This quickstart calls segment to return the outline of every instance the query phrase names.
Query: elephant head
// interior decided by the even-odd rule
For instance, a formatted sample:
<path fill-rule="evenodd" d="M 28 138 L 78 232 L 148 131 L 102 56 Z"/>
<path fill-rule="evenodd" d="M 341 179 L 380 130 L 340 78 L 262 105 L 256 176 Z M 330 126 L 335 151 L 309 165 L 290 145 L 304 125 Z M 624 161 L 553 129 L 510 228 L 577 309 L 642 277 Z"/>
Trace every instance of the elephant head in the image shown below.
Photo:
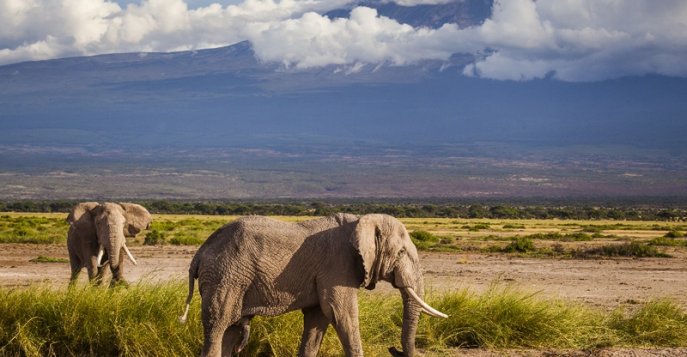
<path fill-rule="evenodd" d="M 125 237 L 133 237 L 142 230 L 149 228 L 152 218 L 149 212 L 143 207 L 137 204 L 127 203 L 113 203 L 107 202 L 96 207 L 91 211 L 93 215 L 97 234 L 99 247 L 97 261 L 101 266 L 105 264 L 100 262 L 105 252 L 107 252 L 109 259 L 109 264 L 112 271 L 113 281 L 117 281 L 121 279 L 120 265 L 120 252 L 122 248 L 134 265 L 137 264 L 133 256 L 126 245 Z"/>
<path fill-rule="evenodd" d="M 373 289 L 378 280 L 388 281 L 401 292 L 404 308 L 402 334 L 402 345 L 404 352 L 400 352 L 391 347 L 390 352 L 395 355 L 413 356 L 415 352 L 415 338 L 420 312 L 424 312 L 430 315 L 438 317 L 448 316 L 436 310 L 423 301 L 424 288 L 417 250 L 403 224 L 395 218 L 387 215 L 375 214 L 370 214 L 360 217 L 352 237 L 352 242 L 360 254 L 361 262 L 364 277 L 361 286 L 369 289 Z"/>
<path fill-rule="evenodd" d="M 99 206 L 99 202 L 82 202 L 74 206 L 70 212 L 66 220 L 70 225 L 70 227 L 83 227 L 82 229 L 94 230 L 93 221 L 93 217 L 91 213 L 95 208 Z"/>

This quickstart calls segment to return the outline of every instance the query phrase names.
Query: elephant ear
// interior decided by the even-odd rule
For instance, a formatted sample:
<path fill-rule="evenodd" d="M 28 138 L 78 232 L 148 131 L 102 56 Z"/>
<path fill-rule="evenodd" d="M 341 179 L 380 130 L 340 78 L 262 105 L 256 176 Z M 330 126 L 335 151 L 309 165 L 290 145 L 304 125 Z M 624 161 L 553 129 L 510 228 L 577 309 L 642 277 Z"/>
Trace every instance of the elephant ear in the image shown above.
<path fill-rule="evenodd" d="M 361 286 L 372 290 L 380 277 L 381 263 L 381 257 L 383 249 L 383 238 L 381 226 L 384 220 L 382 215 L 376 214 L 370 214 L 361 217 L 358 221 L 351 240 L 353 245 L 357 250 L 361 258 L 364 277 Z"/>
<path fill-rule="evenodd" d="M 118 203 L 123 208 L 124 212 L 124 216 L 126 221 L 126 225 L 125 232 L 128 236 L 134 236 L 142 230 L 147 229 L 152 221 L 152 217 L 148 210 L 142 206 L 137 204 L 129 203 Z"/>
<path fill-rule="evenodd" d="M 93 219 L 95 216 L 95 209 L 99 206 L 99 202 L 83 202 L 75 205 L 67 216 L 66 221 L 71 225 L 82 223 L 92 223 Z"/>

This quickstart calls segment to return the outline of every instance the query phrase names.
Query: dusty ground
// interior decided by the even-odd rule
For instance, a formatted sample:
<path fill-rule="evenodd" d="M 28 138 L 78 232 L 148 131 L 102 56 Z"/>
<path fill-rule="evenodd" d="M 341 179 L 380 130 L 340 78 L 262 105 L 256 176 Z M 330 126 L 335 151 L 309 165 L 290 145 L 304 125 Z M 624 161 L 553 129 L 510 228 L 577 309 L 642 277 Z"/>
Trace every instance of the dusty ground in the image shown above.
<path fill-rule="evenodd" d="M 581 302 L 605 309 L 611 309 L 621 305 L 633 305 L 653 299 L 669 297 L 687 308 L 687 254 L 673 251 L 674 258 L 568 260 L 524 258 L 501 254 L 421 253 L 421 260 L 424 268 L 427 285 L 435 290 L 468 288 L 482 292 L 495 282 L 510 284 L 516 288 L 539 293 L 545 297 L 557 297 Z M 47 282 L 52 285 L 66 286 L 69 278 L 69 264 L 65 262 L 57 263 L 33 263 L 28 260 L 41 256 L 67 259 L 66 245 L 1 244 L 0 249 L 0 287 L 20 287 L 35 283 Z M 165 246 L 161 247 L 133 246 L 131 250 L 138 260 L 138 266 L 127 265 L 126 277 L 130 282 L 178 279 L 186 279 L 188 266 L 197 247 L 191 246 Z M 687 349 L 637 350 L 571 351 L 505 351 L 493 352 L 477 350 L 461 350 L 459 354 L 470 356 L 687 356 Z M 391 285 L 382 284 L 380 291 L 391 291 Z M 85 281 L 85 270 L 80 279 Z"/>
<path fill-rule="evenodd" d="M 595 306 L 610 308 L 623 304 L 634 304 L 657 298 L 668 297 L 687 307 L 687 254 L 671 251 L 675 258 L 611 259 L 594 259 L 586 260 L 522 258 L 504 254 L 420 253 L 427 285 L 434 290 L 469 288 L 480 292 L 496 282 L 511 284 L 516 288 L 539 293 L 547 297 L 557 297 L 579 301 Z M 0 247 L 0 286 L 25 286 L 33 283 L 46 282 L 56 285 L 67 285 L 69 274 L 69 263 L 35 263 L 28 261 L 39 256 L 67 259 L 66 247 L 61 245 L 3 244 Z M 140 263 L 134 267 L 127 261 L 126 276 L 129 281 L 152 280 L 186 279 L 188 266 L 196 249 L 194 246 L 166 246 L 160 247 L 134 246 L 130 249 Z M 392 289 L 389 284 L 381 284 L 381 291 Z M 86 273 L 84 269 L 81 279 L 85 281 Z"/>

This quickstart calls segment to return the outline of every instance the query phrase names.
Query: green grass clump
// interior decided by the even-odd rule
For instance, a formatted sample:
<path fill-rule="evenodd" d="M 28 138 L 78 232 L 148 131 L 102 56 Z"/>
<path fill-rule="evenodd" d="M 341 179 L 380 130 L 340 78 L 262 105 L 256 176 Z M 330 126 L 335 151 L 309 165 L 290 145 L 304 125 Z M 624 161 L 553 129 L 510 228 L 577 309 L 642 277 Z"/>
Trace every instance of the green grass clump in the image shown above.
<path fill-rule="evenodd" d="M 582 226 L 581 229 L 582 232 L 591 233 L 602 233 L 605 227 L 604 226 L 594 225 L 588 225 L 586 226 Z"/>
<path fill-rule="evenodd" d="M 69 226 L 65 219 L 66 215 L 63 217 L 47 217 L 25 216 L 13 216 L 5 215 L 0 221 L 0 243 L 41 243 L 45 244 L 66 242 L 67 231 Z"/>
<path fill-rule="evenodd" d="M 419 241 L 420 242 L 438 242 L 440 238 L 434 235 L 429 232 L 421 230 L 416 230 L 410 233 L 410 235 L 411 239 L 415 242 Z"/>
<path fill-rule="evenodd" d="M 536 250 L 536 248 L 533 241 L 526 237 L 517 237 L 512 239 L 511 243 L 510 243 L 500 251 L 510 253 L 523 253 L 532 252 Z"/>
<path fill-rule="evenodd" d="M 687 247 L 687 240 L 682 240 L 663 237 L 659 237 L 652 239 L 649 243 L 650 245 L 659 246 L 682 247 Z"/>
<path fill-rule="evenodd" d="M 618 310 L 611 315 L 608 321 L 608 326 L 615 331 L 621 340 L 630 345 L 679 347 L 687 345 L 687 314 L 673 302 L 666 300 L 658 300 L 646 304 L 633 314 L 629 315 L 624 314 L 622 310 Z"/>
<path fill-rule="evenodd" d="M 144 240 L 144 244 L 158 245 L 162 244 L 183 245 L 200 245 L 216 230 L 230 221 L 229 219 L 222 217 L 216 217 L 201 219 L 193 217 L 179 219 L 169 218 L 154 220 L 151 225 L 151 236 L 146 238 L 148 242 Z"/>
<path fill-rule="evenodd" d="M 449 315 L 449 319 L 424 319 L 425 344 L 430 347 L 470 347 L 493 348 L 543 348 L 547 347 L 566 348 L 577 348 L 589 345 L 592 340 L 601 338 L 606 339 L 605 332 L 599 328 L 602 323 L 602 315 L 582 306 L 554 300 L 545 300 L 534 294 L 527 293 L 508 288 L 494 286 L 480 296 L 466 290 L 434 297 L 430 299 L 430 304 Z"/>
<path fill-rule="evenodd" d="M 651 257 L 656 257 L 667 258 L 671 256 L 660 251 L 654 246 L 637 242 L 630 242 L 630 243 L 606 245 L 574 251 L 572 256 L 579 258 L 586 258 L 592 256 L 619 257 L 634 257 L 638 258 Z"/>
<path fill-rule="evenodd" d="M 473 232 L 483 230 L 487 230 L 491 228 L 491 225 L 488 223 L 477 223 L 473 225 L 464 225 L 460 228 L 465 229 L 466 229 Z"/>
<path fill-rule="evenodd" d="M 30 262 L 39 263 L 68 263 L 70 259 L 62 258 L 48 257 L 40 255 L 37 257 L 29 260 Z"/>
<path fill-rule="evenodd" d="M 421 230 L 415 230 L 409 234 L 411 239 L 419 251 L 442 251 L 447 252 L 456 251 L 460 251 L 460 248 L 454 245 L 456 239 L 452 237 L 442 237 L 434 235 L 429 232 Z"/>
<path fill-rule="evenodd" d="M 682 231 L 676 230 L 672 230 L 670 231 L 664 235 L 664 237 L 669 238 L 680 238 L 685 237 L 685 233 Z"/>
<path fill-rule="evenodd" d="M 549 233 L 538 233 L 525 236 L 524 237 L 529 239 L 546 240 L 571 241 L 590 241 L 594 238 L 587 233 L 581 232 L 575 232 L 566 234 L 562 234 L 557 232 L 551 232 Z"/>
<path fill-rule="evenodd" d="M 134 285 L 128 288 L 107 289 L 103 288 L 77 287 L 67 290 L 58 290 L 42 287 L 19 290 L 0 289 L 0 355 L 53 356 L 82 355 L 198 355 L 198 346 L 202 337 L 197 314 L 192 315 L 188 325 L 179 325 L 176 315 L 183 300 L 183 290 L 180 284 L 163 284 L 159 285 Z M 198 302 L 194 301 L 194 308 L 198 310 Z"/>
<path fill-rule="evenodd" d="M 503 229 L 524 229 L 526 228 L 524 224 L 509 224 L 511 223 L 503 225 Z"/>

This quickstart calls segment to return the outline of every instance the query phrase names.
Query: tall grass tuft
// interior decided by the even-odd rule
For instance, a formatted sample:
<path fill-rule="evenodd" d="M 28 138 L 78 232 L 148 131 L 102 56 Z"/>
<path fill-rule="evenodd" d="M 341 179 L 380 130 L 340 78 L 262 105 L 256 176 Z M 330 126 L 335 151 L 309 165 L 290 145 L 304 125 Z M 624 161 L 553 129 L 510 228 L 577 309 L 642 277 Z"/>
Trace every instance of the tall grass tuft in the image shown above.
<path fill-rule="evenodd" d="M 598 328 L 602 316 L 579 305 L 553 300 L 543 300 L 536 295 L 515 290 L 508 287 L 493 286 L 481 296 L 466 290 L 429 298 L 430 304 L 449 315 L 448 319 L 425 319 L 426 342 L 428 346 L 505 348 L 522 347 L 544 347 L 571 348 L 585 346 L 592 337 L 600 332 Z"/>
<path fill-rule="evenodd" d="M 111 289 L 87 287 L 76 287 L 66 290 L 58 290 L 42 287 L 19 290 L 0 290 L 0 354 L 33 356 L 44 355 L 55 356 L 78 355 L 196 355 L 202 337 L 197 315 L 191 316 L 190 323 L 182 325 L 177 322 L 176 313 L 183 297 L 180 284 L 163 284 L 154 286 L 136 285 L 126 288 Z"/>
<path fill-rule="evenodd" d="M 672 302 L 667 300 L 658 300 L 647 303 L 634 313 L 629 315 L 620 310 L 615 311 L 610 317 L 608 322 L 609 326 L 617 332 L 623 342 L 630 345 L 651 346 L 661 346 L 678 347 L 687 346 L 687 314 L 682 309 Z"/>

